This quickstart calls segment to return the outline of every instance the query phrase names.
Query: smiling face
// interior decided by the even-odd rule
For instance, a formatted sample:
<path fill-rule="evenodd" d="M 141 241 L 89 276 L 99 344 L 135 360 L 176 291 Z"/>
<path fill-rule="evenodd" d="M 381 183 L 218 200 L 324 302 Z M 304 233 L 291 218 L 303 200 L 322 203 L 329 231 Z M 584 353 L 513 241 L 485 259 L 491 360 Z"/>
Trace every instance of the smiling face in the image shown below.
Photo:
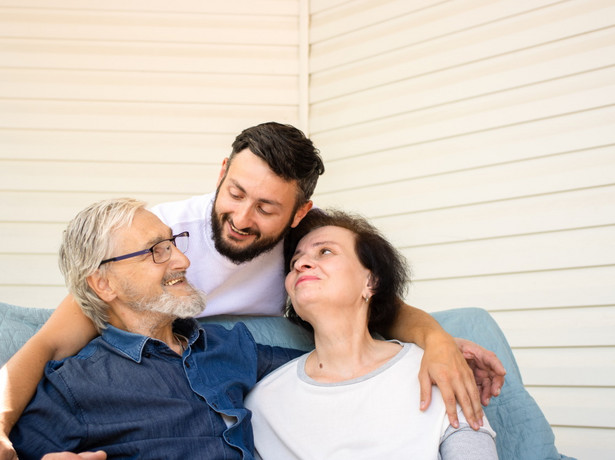
<path fill-rule="evenodd" d="M 175 317 L 191 317 L 201 312 L 204 307 L 203 297 L 185 280 L 185 272 L 190 264 L 186 256 L 173 245 L 170 259 L 166 262 L 158 264 L 154 263 L 151 252 L 142 255 L 112 263 L 106 272 L 106 280 L 113 298 L 103 300 L 127 307 L 137 312 L 154 311 Z M 151 212 L 142 209 L 137 211 L 131 226 L 117 230 L 114 236 L 114 255 L 126 254 L 149 248 L 153 245 L 172 236 L 170 228 L 165 225 Z"/>
<path fill-rule="evenodd" d="M 311 201 L 297 207 L 297 184 L 295 180 L 287 181 L 276 175 L 262 159 L 246 149 L 234 156 L 232 161 L 225 160 L 219 179 L 211 219 L 215 245 L 218 252 L 237 263 L 245 262 L 273 248 L 285 235 L 288 229 L 297 225 L 311 207 Z"/>
<path fill-rule="evenodd" d="M 290 271 L 286 278 L 285 285 L 297 314 L 303 319 L 313 324 L 316 315 L 325 315 L 334 313 L 329 306 L 334 304 L 336 312 L 363 311 L 367 316 L 367 305 L 363 299 L 367 295 L 371 295 L 370 282 L 370 271 L 363 266 L 357 256 L 355 248 L 355 234 L 349 230 L 339 227 L 327 226 L 315 229 L 301 239 L 291 260 Z M 325 310 L 319 307 L 325 305 Z"/>

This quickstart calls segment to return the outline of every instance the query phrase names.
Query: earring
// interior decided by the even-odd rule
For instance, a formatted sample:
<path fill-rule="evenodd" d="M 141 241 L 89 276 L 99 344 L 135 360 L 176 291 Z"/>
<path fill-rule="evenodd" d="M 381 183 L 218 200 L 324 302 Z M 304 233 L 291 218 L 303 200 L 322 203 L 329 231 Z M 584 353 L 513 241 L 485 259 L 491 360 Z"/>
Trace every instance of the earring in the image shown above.
<path fill-rule="evenodd" d="M 366 303 L 368 303 L 370 299 L 370 298 L 369 294 L 366 294 L 363 298 Z"/>

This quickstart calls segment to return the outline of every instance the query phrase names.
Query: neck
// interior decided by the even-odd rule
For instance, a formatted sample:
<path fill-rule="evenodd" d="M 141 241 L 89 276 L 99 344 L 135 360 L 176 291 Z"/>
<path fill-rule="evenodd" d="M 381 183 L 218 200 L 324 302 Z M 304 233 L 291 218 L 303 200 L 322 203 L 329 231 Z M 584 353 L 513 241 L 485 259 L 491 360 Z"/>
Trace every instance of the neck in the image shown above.
<path fill-rule="evenodd" d="M 353 379 L 367 374 L 378 368 L 395 355 L 400 350 L 397 344 L 373 339 L 367 327 L 367 320 L 353 321 L 346 316 L 337 321 L 327 317 L 325 322 L 313 324 L 314 329 L 315 351 L 308 357 L 305 370 L 310 377 L 318 381 L 327 382 L 336 382 Z"/>
<path fill-rule="evenodd" d="M 176 317 L 150 311 L 138 312 L 128 308 L 116 307 L 111 307 L 109 313 L 109 323 L 115 327 L 133 333 L 153 338 L 163 342 L 178 354 L 182 354 L 182 345 L 174 335 L 172 327 Z"/>

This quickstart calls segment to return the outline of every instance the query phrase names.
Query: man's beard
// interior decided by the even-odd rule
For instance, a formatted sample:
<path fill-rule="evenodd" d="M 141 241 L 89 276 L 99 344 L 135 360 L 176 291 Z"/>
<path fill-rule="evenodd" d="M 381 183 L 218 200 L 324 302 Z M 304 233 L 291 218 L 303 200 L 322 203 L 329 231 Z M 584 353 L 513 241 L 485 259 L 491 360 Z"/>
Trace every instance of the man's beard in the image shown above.
<path fill-rule="evenodd" d="M 132 291 L 131 287 L 126 287 L 126 293 L 131 298 L 127 302 L 128 307 L 135 311 L 144 312 L 146 311 L 159 313 L 168 316 L 179 318 L 190 318 L 199 314 L 205 309 L 206 303 L 206 297 L 204 293 L 195 289 L 190 285 L 190 293 L 182 296 L 177 296 L 165 291 L 160 295 L 153 297 L 140 296 Z"/>
<path fill-rule="evenodd" d="M 293 218 L 295 211 L 291 214 L 291 218 L 281 233 L 271 237 L 264 238 L 259 231 L 252 229 L 241 229 L 242 231 L 255 236 L 254 241 L 248 246 L 241 248 L 236 247 L 226 242 L 222 236 L 222 228 L 224 224 L 230 221 L 229 214 L 216 214 L 215 208 L 216 200 L 214 200 L 211 213 L 211 225 L 215 247 L 218 252 L 236 264 L 239 264 L 250 261 L 256 257 L 271 250 L 284 238 L 287 233 Z"/>

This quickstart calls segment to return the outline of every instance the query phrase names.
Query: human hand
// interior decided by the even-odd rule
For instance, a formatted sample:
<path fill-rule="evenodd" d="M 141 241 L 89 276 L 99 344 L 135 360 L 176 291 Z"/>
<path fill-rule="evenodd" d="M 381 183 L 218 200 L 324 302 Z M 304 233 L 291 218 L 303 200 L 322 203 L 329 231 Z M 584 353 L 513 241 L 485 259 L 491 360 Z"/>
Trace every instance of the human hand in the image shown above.
<path fill-rule="evenodd" d="M 475 381 L 479 391 L 482 405 L 486 406 L 489 404 L 491 397 L 499 395 L 504 383 L 506 372 L 503 365 L 494 353 L 469 340 L 458 338 L 454 338 L 457 345 L 473 372 Z"/>
<path fill-rule="evenodd" d="M 18 460 L 17 455 L 10 441 L 6 435 L 3 432 L 0 436 L 0 460 Z"/>
<path fill-rule="evenodd" d="M 454 339 L 449 334 L 439 334 L 429 338 L 425 345 L 425 349 L 419 373 L 419 381 L 421 389 L 421 410 L 426 410 L 431 402 L 432 384 L 436 384 L 442 394 L 450 424 L 457 429 L 459 425 L 456 403 L 459 404 L 469 425 L 477 431 L 482 424 L 483 411 L 480 401 L 480 395 L 472 370 L 466 361 Z"/>
<path fill-rule="evenodd" d="M 107 454 L 103 451 L 99 451 L 95 452 L 85 452 L 77 454 L 69 452 L 65 452 L 51 453 L 45 455 L 41 460 L 104 460 L 107 458 Z"/>

